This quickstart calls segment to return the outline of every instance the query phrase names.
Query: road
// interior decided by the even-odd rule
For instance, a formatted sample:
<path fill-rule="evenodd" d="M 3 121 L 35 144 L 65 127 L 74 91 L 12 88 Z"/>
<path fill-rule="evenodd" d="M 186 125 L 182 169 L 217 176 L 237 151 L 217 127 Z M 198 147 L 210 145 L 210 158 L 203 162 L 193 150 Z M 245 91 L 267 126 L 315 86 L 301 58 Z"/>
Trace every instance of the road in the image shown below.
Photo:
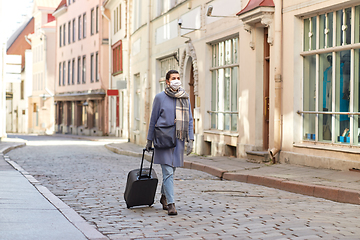
<path fill-rule="evenodd" d="M 360 239 L 360 211 L 358 205 L 339 203 L 317 198 L 291 193 L 261 186 L 231 181 L 224 181 L 205 173 L 194 170 L 177 168 L 175 178 L 176 205 L 178 212 L 178 216 L 168 216 L 159 203 L 160 193 L 160 184 L 159 184 L 154 206 L 150 207 L 127 209 L 123 196 L 127 173 L 131 170 L 139 167 L 140 159 L 116 154 L 106 149 L 103 142 L 78 140 L 62 137 L 40 136 L 19 136 L 28 141 L 26 147 L 9 152 L 8 156 L 33 176 L 53 193 L 83 217 L 86 221 L 95 226 L 98 230 L 111 239 L 274 239 Z M 161 183 L 161 168 L 155 164 L 155 169 Z"/>

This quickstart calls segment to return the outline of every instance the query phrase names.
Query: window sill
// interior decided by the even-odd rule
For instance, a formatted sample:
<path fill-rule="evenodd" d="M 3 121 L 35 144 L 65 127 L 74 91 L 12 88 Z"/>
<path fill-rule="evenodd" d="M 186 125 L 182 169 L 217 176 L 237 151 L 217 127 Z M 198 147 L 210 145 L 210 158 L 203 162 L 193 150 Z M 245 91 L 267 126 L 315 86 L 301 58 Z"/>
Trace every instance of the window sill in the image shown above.
<path fill-rule="evenodd" d="M 306 141 L 305 142 L 299 143 L 294 143 L 293 146 L 297 148 L 306 148 L 311 149 L 324 150 L 337 152 L 352 153 L 356 154 L 360 154 L 360 146 L 350 146 L 349 144 L 337 143 L 323 143 Z"/>
<path fill-rule="evenodd" d="M 204 133 L 209 134 L 214 134 L 228 136 L 233 137 L 237 137 L 240 135 L 237 133 L 226 132 L 219 130 L 205 130 Z"/>
<path fill-rule="evenodd" d="M 123 73 L 122 69 L 121 71 L 116 72 L 112 73 L 112 76 L 116 76 Z"/>

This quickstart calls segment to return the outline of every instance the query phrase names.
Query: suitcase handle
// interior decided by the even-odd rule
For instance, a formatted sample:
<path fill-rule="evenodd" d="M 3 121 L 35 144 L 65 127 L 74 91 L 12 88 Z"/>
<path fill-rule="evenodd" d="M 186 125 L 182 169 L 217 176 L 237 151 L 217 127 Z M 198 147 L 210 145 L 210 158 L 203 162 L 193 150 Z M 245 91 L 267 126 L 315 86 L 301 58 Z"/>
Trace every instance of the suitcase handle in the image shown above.
<path fill-rule="evenodd" d="M 153 162 L 154 156 L 154 148 L 151 148 L 150 151 L 152 151 L 152 157 L 150 166 L 149 175 L 147 176 L 142 176 L 142 171 L 143 167 L 144 157 L 146 149 L 145 147 L 143 150 L 141 165 L 139 175 L 139 179 L 143 177 L 151 178 L 151 174 Z"/>

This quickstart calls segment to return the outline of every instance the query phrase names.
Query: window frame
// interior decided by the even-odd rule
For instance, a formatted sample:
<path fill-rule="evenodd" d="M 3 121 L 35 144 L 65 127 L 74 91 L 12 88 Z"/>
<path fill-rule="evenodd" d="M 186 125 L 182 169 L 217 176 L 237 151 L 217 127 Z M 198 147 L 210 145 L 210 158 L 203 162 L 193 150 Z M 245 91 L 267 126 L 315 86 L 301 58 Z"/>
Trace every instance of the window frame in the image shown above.
<path fill-rule="evenodd" d="M 112 46 L 112 58 L 113 56 L 112 63 L 112 75 L 115 76 L 119 74 L 123 73 L 123 69 L 122 48 L 122 40 L 120 40 Z"/>
<path fill-rule="evenodd" d="M 237 120 L 238 116 L 238 92 L 237 92 L 239 69 L 239 60 L 238 56 L 239 44 L 239 36 L 232 36 L 222 40 L 210 43 L 211 53 L 211 65 L 210 69 L 211 81 L 211 106 L 210 117 L 211 129 L 228 132 L 238 132 L 238 124 Z M 228 56 L 226 53 L 226 48 L 230 45 L 230 50 Z M 227 128 L 226 122 L 230 121 L 230 123 Z M 224 99 L 222 103 L 219 99 Z M 229 95 L 228 99 L 224 98 Z M 225 77 L 227 73 L 229 77 Z"/>
<path fill-rule="evenodd" d="M 359 100 L 360 90 L 355 88 L 355 84 L 359 84 L 360 80 L 360 76 L 357 69 L 360 58 L 360 44 L 358 40 L 360 30 L 359 17 L 355 14 L 360 11 L 360 4 L 349 6 L 339 9 L 335 9 L 331 11 L 324 12 L 314 15 L 303 17 L 302 20 L 304 36 L 306 36 L 306 19 L 316 16 L 317 22 L 321 22 L 321 17 L 325 15 L 332 14 L 332 45 L 327 46 L 319 41 L 323 39 L 320 34 L 324 34 L 320 25 L 316 32 L 317 38 L 316 49 L 307 51 L 304 46 L 300 56 L 303 58 L 302 63 L 306 57 L 312 56 L 316 56 L 316 78 L 315 82 L 316 86 L 315 95 L 316 99 L 315 110 L 307 112 L 304 108 L 304 99 L 301 108 L 302 110 L 297 113 L 301 115 L 301 120 L 302 132 L 300 141 L 305 142 L 318 142 L 326 144 L 334 144 L 344 146 L 360 146 L 360 134 L 359 127 L 360 119 L 359 115 L 360 110 L 355 101 Z M 324 77 L 321 68 L 321 56 L 327 54 L 332 56 L 332 79 L 331 86 L 332 90 L 331 101 L 331 111 L 325 111 L 320 107 L 323 93 L 324 94 L 321 82 Z M 338 94 L 344 94 L 339 89 L 339 82 L 343 77 L 340 75 L 343 68 L 342 63 L 341 54 L 345 54 L 349 53 L 349 71 L 350 78 L 349 89 L 349 102 L 348 111 L 341 111 L 339 107 L 341 99 Z M 350 9 L 351 17 L 349 23 L 350 27 L 346 28 L 339 23 L 338 13 Z M 330 131 L 331 141 L 324 140 L 323 124 L 322 121 L 325 115 L 331 118 Z M 341 124 L 341 116 L 349 116 L 349 135 L 342 136 L 342 129 L 345 124 Z M 308 116 L 312 116 L 315 127 L 314 133 L 306 133 L 305 124 L 309 124 L 306 118 L 311 118 Z M 349 29 L 351 32 L 347 32 L 351 38 L 349 42 L 344 35 Z M 304 86 L 306 76 L 302 68 L 303 80 L 302 80 Z M 306 95 L 306 90 L 303 86 L 302 92 Z M 305 37 L 302 45 L 305 45 Z M 357 107 L 358 112 L 353 111 Z"/>
<path fill-rule="evenodd" d="M 82 84 L 86 84 L 86 55 L 83 55 L 82 58 Z"/>

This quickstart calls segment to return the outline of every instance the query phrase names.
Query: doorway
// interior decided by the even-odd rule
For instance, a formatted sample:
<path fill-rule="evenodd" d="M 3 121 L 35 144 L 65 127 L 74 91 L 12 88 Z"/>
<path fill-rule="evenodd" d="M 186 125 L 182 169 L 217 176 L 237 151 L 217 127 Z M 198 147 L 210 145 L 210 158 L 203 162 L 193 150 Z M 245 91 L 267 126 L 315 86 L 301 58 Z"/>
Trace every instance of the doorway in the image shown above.
<path fill-rule="evenodd" d="M 268 38 L 268 28 L 264 28 L 264 50 L 263 71 L 264 75 L 263 82 L 263 148 L 264 150 L 268 150 L 269 146 L 269 108 L 270 104 L 269 93 L 269 89 L 270 67 L 270 45 L 267 40 Z"/>
<path fill-rule="evenodd" d="M 186 72 L 185 76 L 188 77 L 189 92 L 189 97 L 191 106 L 191 110 L 192 116 L 194 116 L 195 102 L 194 85 L 194 71 L 191 57 L 189 57 L 186 67 Z M 196 121 L 194 120 L 193 120 L 194 132 L 195 133 L 196 126 L 195 128 Z"/>

